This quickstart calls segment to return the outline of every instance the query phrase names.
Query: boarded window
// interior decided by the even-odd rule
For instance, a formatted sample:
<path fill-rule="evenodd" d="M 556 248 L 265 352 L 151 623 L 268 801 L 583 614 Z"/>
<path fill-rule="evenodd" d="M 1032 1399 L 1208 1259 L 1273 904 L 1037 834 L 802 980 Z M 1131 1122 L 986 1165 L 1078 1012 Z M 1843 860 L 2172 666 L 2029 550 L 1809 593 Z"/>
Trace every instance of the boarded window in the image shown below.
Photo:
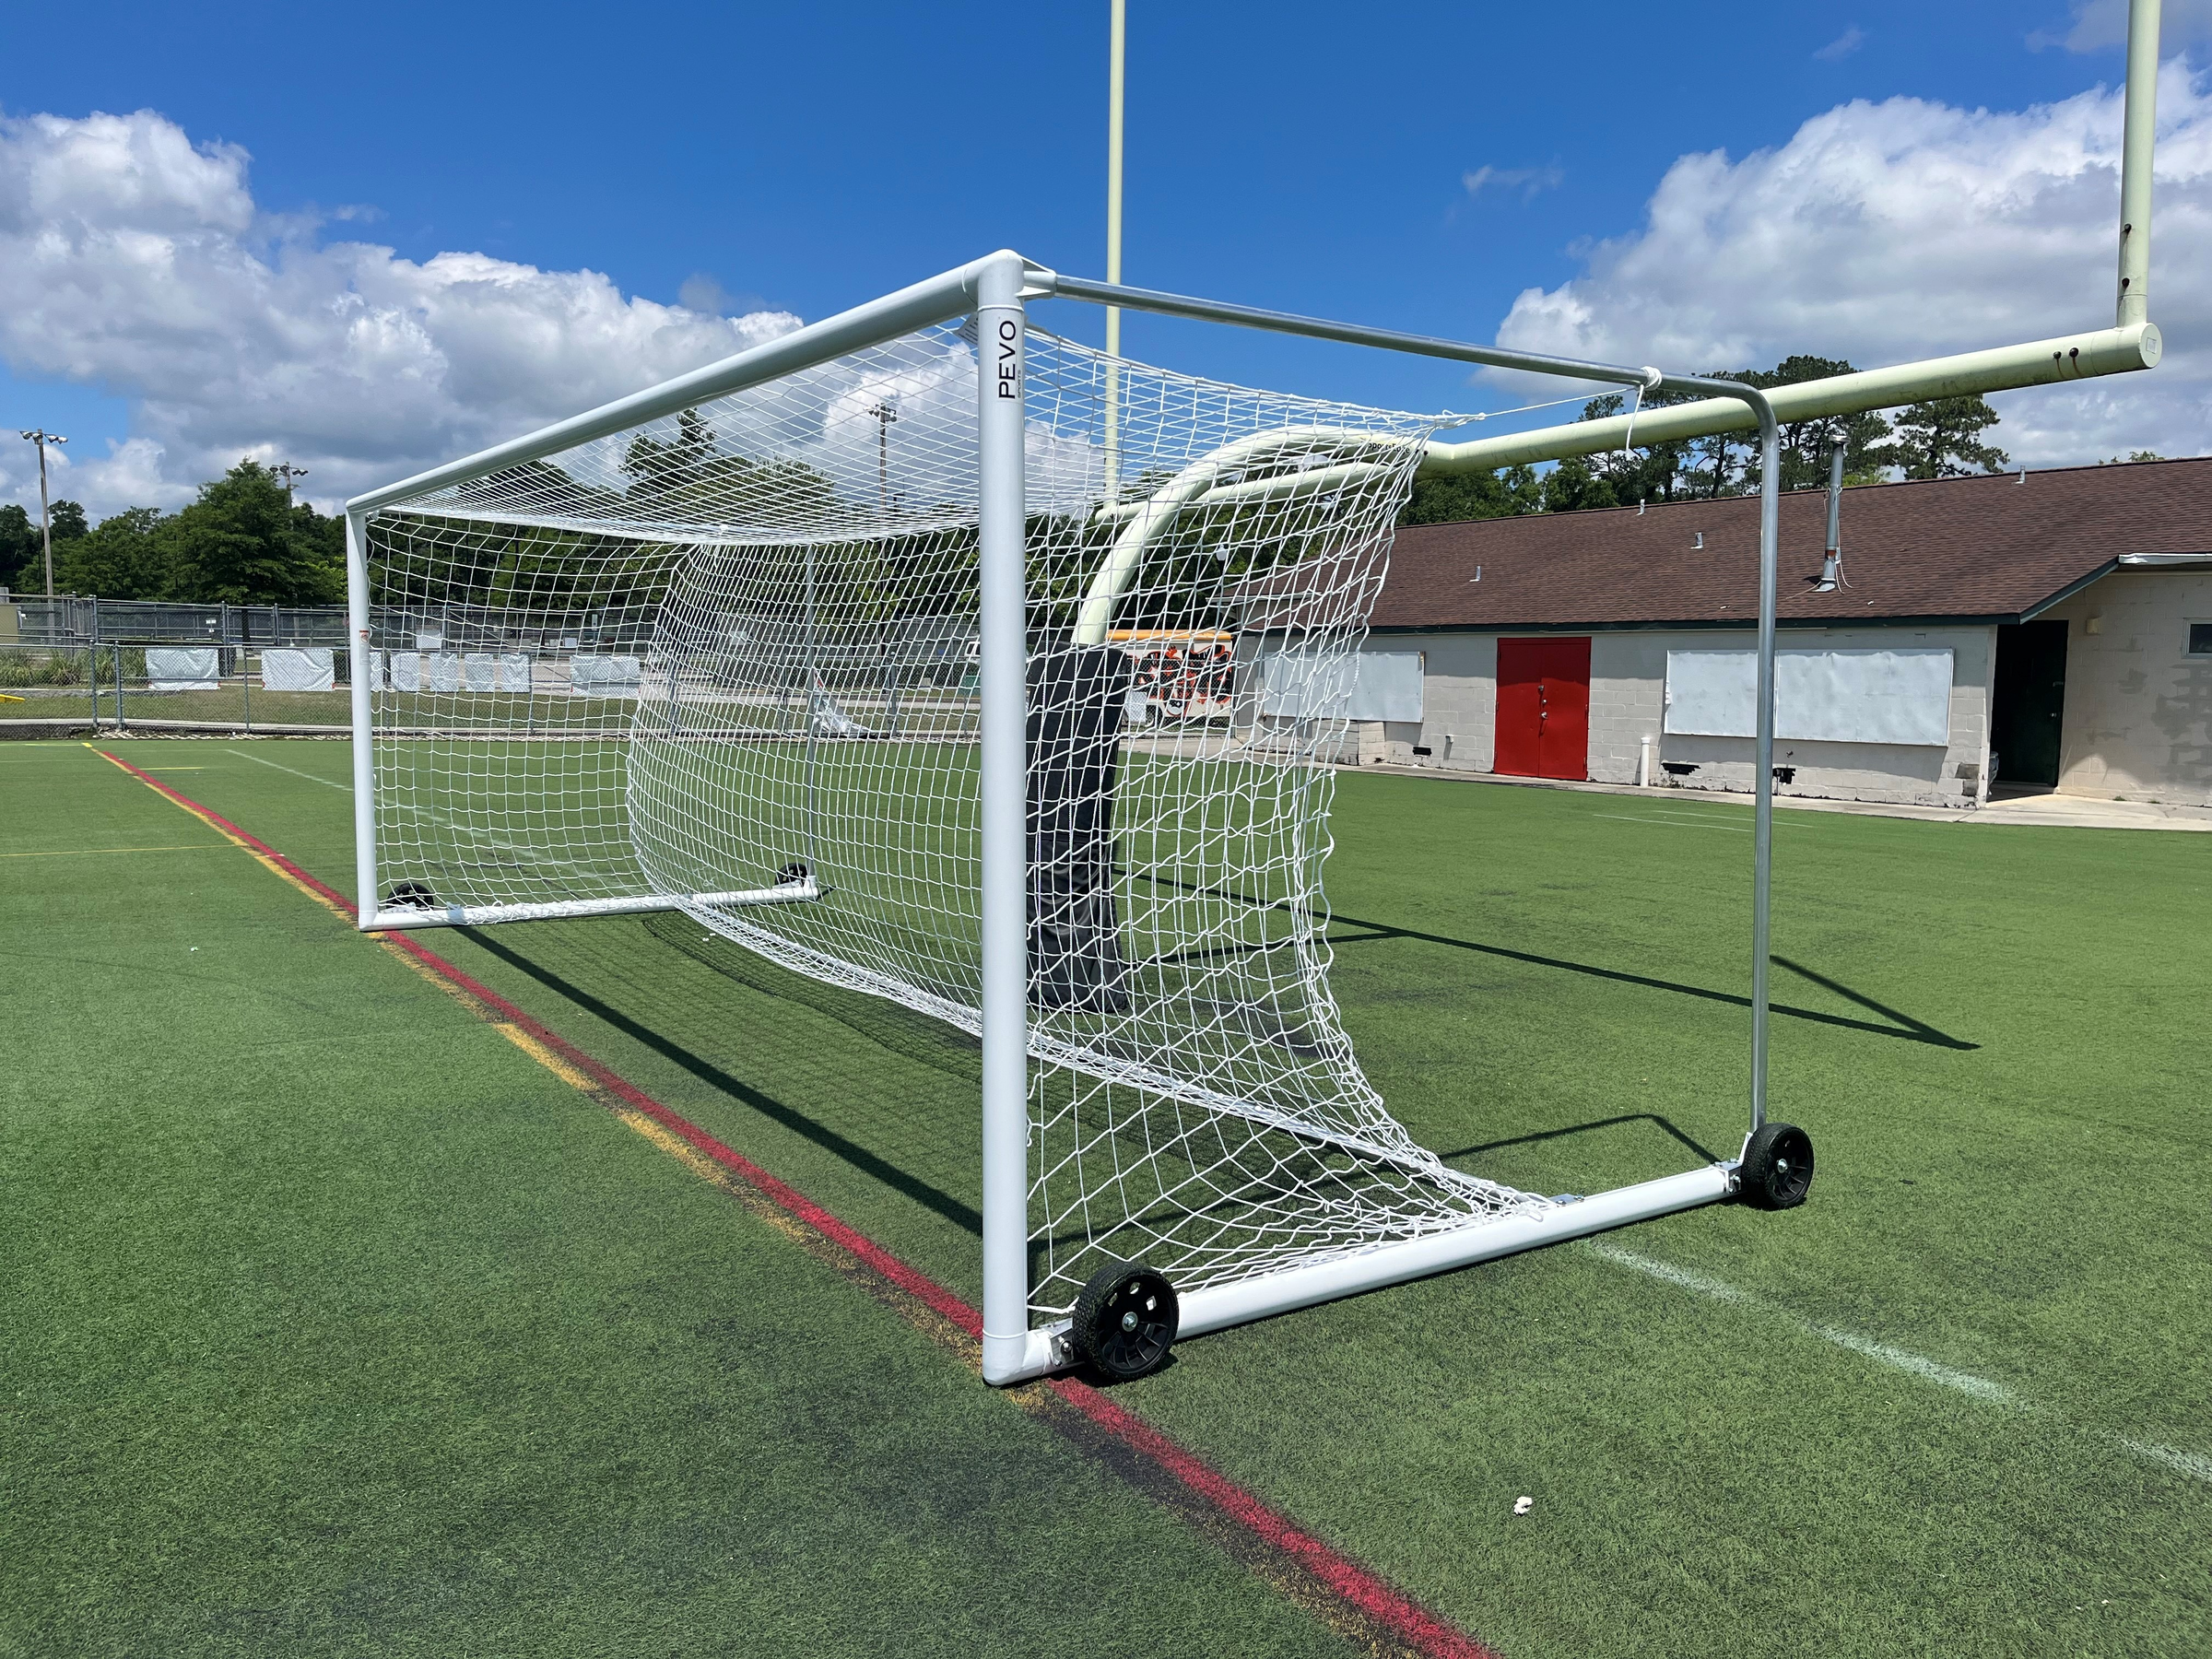
<path fill-rule="evenodd" d="M 1790 650 L 1777 653 L 1775 735 L 1783 740 L 1852 742 L 1941 747 L 1948 745 L 1953 653 L 1948 648 L 1900 647 L 1877 649 Z M 1667 733 L 1737 736 L 1755 735 L 1757 657 L 1751 650 L 1669 651 L 1665 729 Z"/>

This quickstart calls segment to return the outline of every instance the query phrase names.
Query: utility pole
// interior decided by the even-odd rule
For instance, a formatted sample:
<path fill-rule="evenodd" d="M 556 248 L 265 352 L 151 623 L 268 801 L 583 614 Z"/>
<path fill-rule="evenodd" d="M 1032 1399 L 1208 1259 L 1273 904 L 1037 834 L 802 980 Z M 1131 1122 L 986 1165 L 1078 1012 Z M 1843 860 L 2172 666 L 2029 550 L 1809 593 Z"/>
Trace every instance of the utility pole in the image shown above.
<path fill-rule="evenodd" d="M 867 412 L 879 421 L 879 450 L 878 464 L 879 484 L 879 517 L 888 519 L 889 499 L 888 488 L 888 428 L 899 418 L 896 408 L 888 402 L 878 402 Z"/>
<path fill-rule="evenodd" d="M 39 453 L 45 591 L 46 597 L 52 598 L 54 593 L 46 451 L 48 445 L 66 444 L 65 437 L 40 429 L 21 430 L 20 437 L 39 445 Z"/>
<path fill-rule="evenodd" d="M 310 469 L 286 462 L 272 465 L 269 469 L 273 474 L 282 477 L 285 482 L 288 520 L 293 505 L 294 484 L 296 479 L 307 476 Z"/>

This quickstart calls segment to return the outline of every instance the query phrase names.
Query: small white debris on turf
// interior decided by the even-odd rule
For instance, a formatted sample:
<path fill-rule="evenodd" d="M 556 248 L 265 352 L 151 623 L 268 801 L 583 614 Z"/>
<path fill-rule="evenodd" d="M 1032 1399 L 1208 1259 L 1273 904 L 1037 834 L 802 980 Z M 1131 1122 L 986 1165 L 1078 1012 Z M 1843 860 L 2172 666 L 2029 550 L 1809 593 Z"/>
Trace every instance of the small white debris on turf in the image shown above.
<path fill-rule="evenodd" d="M 1513 1506 L 1513 1513 L 1517 1516 L 1526 1515 L 1533 1507 L 1533 1498 L 1524 1494 L 1518 1498 Z"/>

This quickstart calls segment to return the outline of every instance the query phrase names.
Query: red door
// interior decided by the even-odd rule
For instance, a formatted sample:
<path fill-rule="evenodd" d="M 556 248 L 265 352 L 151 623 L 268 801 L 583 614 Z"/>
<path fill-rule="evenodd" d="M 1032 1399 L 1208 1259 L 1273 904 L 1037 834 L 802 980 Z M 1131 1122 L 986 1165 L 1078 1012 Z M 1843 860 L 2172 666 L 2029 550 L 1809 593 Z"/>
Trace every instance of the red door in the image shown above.
<path fill-rule="evenodd" d="M 1588 637 L 1500 639 L 1498 645 L 1495 771 L 1503 774 L 1580 781 L 1587 777 L 1588 712 L 1591 642 Z"/>

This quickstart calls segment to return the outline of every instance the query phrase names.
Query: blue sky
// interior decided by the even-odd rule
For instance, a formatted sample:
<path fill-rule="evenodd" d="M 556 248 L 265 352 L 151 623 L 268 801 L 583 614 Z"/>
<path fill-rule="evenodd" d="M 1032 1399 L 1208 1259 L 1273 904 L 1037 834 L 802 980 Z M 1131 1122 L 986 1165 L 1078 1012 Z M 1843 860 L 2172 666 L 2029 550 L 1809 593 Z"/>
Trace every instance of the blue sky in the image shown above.
<path fill-rule="evenodd" d="M 461 6 L 111 6 L 18 9 L 0 68 L 0 109 L 8 118 L 155 111 L 197 146 L 237 146 L 257 218 L 247 243 L 373 241 L 415 264 L 456 250 L 548 271 L 601 271 L 623 295 L 737 314 L 764 309 L 812 319 L 1003 243 L 1067 270 L 1101 274 L 1106 5 L 1014 8 L 941 5 L 659 8 Z M 1642 233 L 1655 192 L 1682 157 L 1771 151 L 1839 106 L 1908 98 L 1956 112 L 2027 112 L 2119 80 L 2108 18 L 2056 0 L 1767 7 L 1715 5 L 1177 6 L 1131 4 L 1126 279 L 1480 340 L 1496 337 L 1524 288 L 1554 290 L 1591 273 L 1594 245 Z M 1502 394 L 1446 366 L 1138 318 L 1124 339 L 1130 354 L 1253 382 L 1416 408 L 1484 406 Z M 177 394 L 139 383 L 128 359 L 53 344 L 9 336 L 0 419 L 68 429 L 79 464 L 159 423 Z M 2018 319 L 2059 332 L 2110 320 L 2109 224 L 2103 246 L 2070 253 Z M 1882 355 L 1884 337 L 1806 313 L 1749 328 L 1744 348 Z M 2197 401 L 2138 423 L 2144 441 L 2195 443 Z M 2206 34 L 2206 6 L 2169 0 L 2168 53 Z M 1097 313 L 1060 305 L 1045 324 L 1096 339 Z M 1910 249 L 1888 266 L 1900 307 L 1916 302 Z M 1729 269 L 1686 273 L 1726 311 Z M 1996 344 L 1962 317 L 1946 349 Z M 336 431 L 324 436 L 334 479 L 349 452 Z M 229 416 L 210 445 L 253 434 Z M 2189 276 L 2169 267 L 2153 296 Z M 172 435 L 170 475 L 189 459 Z"/>

